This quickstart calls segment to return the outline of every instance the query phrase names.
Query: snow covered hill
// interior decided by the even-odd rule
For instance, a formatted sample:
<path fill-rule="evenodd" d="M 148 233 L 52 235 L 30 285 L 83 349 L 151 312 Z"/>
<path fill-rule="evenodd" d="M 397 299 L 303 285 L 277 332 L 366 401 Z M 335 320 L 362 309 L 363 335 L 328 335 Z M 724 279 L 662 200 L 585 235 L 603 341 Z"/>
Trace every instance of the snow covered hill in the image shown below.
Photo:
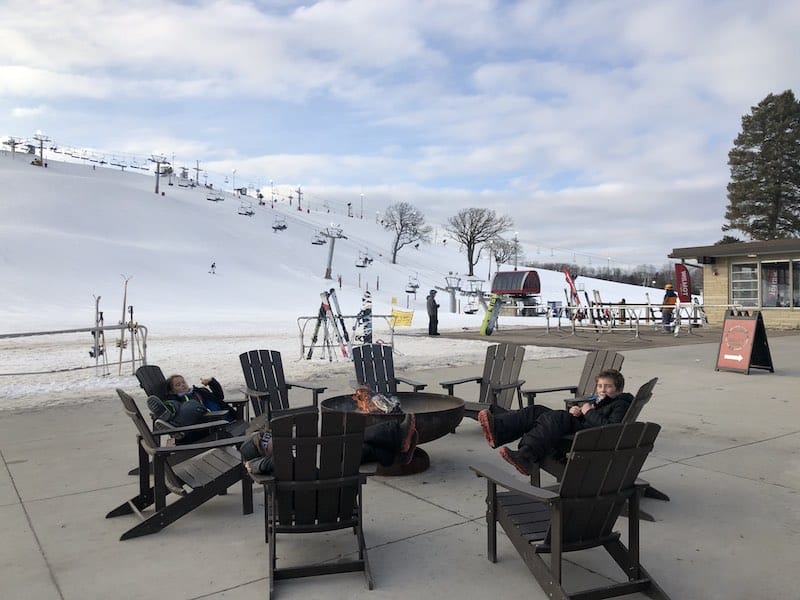
<path fill-rule="evenodd" d="M 130 277 L 127 303 L 134 306 L 134 319 L 149 329 L 148 359 L 170 370 L 181 370 L 193 377 L 215 372 L 228 384 L 239 380 L 237 353 L 257 347 L 270 347 L 295 358 L 300 345 L 297 317 L 317 315 L 321 291 L 336 285 L 343 313 L 357 314 L 365 288 L 373 292 L 375 314 L 389 314 L 393 305 L 415 311 L 412 326 L 402 333 L 421 333 L 426 329 L 425 297 L 429 288 L 446 286 L 445 275 L 467 272 L 466 259 L 453 242 L 443 243 L 442 223 L 431 223 L 437 230 L 436 243 L 401 249 L 396 266 L 390 263 L 391 234 L 383 230 L 375 217 L 362 219 L 316 207 L 300 212 L 286 201 L 262 205 L 252 198 L 254 216 L 239 215 L 240 200 L 228 192 L 222 202 L 208 201 L 209 189 L 161 185 L 164 195 L 154 193 L 154 175 L 49 160 L 47 168 L 31 166 L 28 156 L 0 153 L 0 180 L 2 184 L 0 240 L 0 333 L 91 327 L 94 322 L 94 296 L 100 296 L 108 325 L 121 320 L 123 277 Z M 130 376 L 91 382 L 91 372 L 81 371 L 72 375 L 0 378 L 0 409 L 56 402 L 65 394 L 71 399 L 91 399 L 114 385 L 132 386 Z M 77 336 L 1 341 L 0 375 L 35 370 L 67 370 L 74 365 L 87 363 L 88 333 Z M 407 366 L 421 368 L 479 361 L 486 344 L 442 341 L 431 347 L 420 339 L 404 360 Z M 660 299 L 660 290 L 581 278 L 586 291 L 597 289 L 607 301 L 644 302 L 646 292 Z M 471 315 L 449 312 L 448 297 L 440 293 L 440 329 L 479 327 L 484 311 Z M 347 239 L 336 240 L 331 281 L 324 278 L 330 245 L 313 245 L 312 240 L 321 229 L 340 226 Z M 539 269 L 543 301 L 563 299 L 566 285 L 563 274 Z M 502 317 L 503 326 L 542 323 L 542 319 Z M 292 365 L 292 374 L 314 376 L 315 363 Z M 405 293 L 410 277 L 420 281 L 417 296 Z M 488 259 L 476 266 L 476 274 L 488 277 Z M 287 229 L 276 232 L 271 228 L 276 219 L 286 220 Z M 364 269 L 356 266 L 365 255 L 373 260 Z M 561 351 L 547 353 L 537 349 L 538 355 L 560 355 Z M 208 273 L 212 262 L 216 263 L 216 274 Z M 348 366 L 330 368 L 346 373 Z"/>

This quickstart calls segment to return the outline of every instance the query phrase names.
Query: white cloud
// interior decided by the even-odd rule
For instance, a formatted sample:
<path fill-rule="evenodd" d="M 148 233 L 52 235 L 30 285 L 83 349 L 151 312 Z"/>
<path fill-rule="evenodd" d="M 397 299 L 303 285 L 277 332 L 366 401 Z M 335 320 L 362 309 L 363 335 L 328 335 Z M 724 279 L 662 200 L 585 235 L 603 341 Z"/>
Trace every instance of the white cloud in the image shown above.
<path fill-rule="evenodd" d="M 554 245 L 603 243 L 603 238 L 585 234 L 611 218 L 627 253 L 646 254 L 656 263 L 674 246 L 708 243 L 718 239 L 724 215 L 727 153 L 744 114 L 768 93 L 797 87 L 800 70 L 800 5 L 792 0 L 646 3 L 632 0 L 580 3 L 390 0 L 326 0 L 308 3 L 225 0 L 194 2 L 139 0 L 125 4 L 80 0 L 51 3 L 10 0 L 0 5 L 0 52 L 12 58 L 0 71 L 0 114 L 15 116 L 14 107 L 47 106 L 46 112 L 25 115 L 41 120 L 41 128 L 65 143 L 147 153 L 157 146 L 188 161 L 200 160 L 219 174 L 234 168 L 257 177 L 339 188 L 382 190 L 386 198 L 407 199 L 409 190 L 442 220 L 457 207 L 485 203 L 511 213 L 526 238 Z M 555 213 L 545 232 L 537 223 L 541 206 Z M 14 126 L 0 118 L 0 126 L 15 135 Z"/>

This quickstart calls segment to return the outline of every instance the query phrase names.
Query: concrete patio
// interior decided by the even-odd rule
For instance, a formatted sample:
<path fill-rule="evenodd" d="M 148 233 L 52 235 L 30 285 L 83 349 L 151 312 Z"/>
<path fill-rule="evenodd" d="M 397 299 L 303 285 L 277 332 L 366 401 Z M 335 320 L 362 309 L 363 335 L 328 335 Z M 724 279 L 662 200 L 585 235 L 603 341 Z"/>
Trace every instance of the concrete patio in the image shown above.
<path fill-rule="evenodd" d="M 800 423 L 797 413 L 797 390 L 800 383 L 800 336 L 769 338 L 776 373 L 754 370 L 750 375 L 714 371 L 717 343 L 623 349 L 626 359 L 623 370 L 631 392 L 652 377 L 660 377 L 653 398 L 640 417 L 664 427 L 642 475 L 671 497 L 670 503 L 644 499 L 642 508 L 656 516 L 656 523 L 642 522 L 642 562 L 672 599 L 800 599 L 795 580 L 800 532 Z M 136 461 L 133 428 L 114 395 L 107 402 L 18 413 L 0 412 L 0 522 L 4 537 L 0 557 L 0 597 L 12 599 L 197 598 L 247 600 L 265 597 L 267 548 L 264 543 L 262 491 L 255 489 L 255 514 L 242 516 L 239 486 L 212 500 L 155 535 L 119 542 L 119 535 L 134 523 L 135 516 L 104 519 L 105 512 L 136 493 L 136 479 L 126 474 Z M 542 598 L 546 597 L 502 533 L 498 540 L 498 564 L 486 560 L 485 483 L 467 468 L 474 461 L 491 461 L 511 469 L 485 444 L 476 421 L 465 420 L 456 433 L 424 445 L 432 460 L 429 471 L 402 478 L 373 477 L 365 488 L 365 532 L 376 589 L 368 592 L 362 574 L 346 574 L 276 582 L 276 596 L 283 599 L 388 598 Z M 279 560 L 330 560 L 355 549 L 355 539 L 348 530 L 321 535 L 279 537 Z M 564 580 L 568 590 L 622 574 L 599 550 L 568 554 Z M 576 383 L 583 357 L 525 362 L 522 375 L 529 387 Z M 481 366 L 406 373 L 439 392 L 438 381 L 479 374 Z M 325 397 L 350 391 L 347 380 L 333 380 Z M 456 394 L 468 398 L 475 393 L 474 383 L 456 387 Z M 559 395 L 540 397 L 550 406 L 559 407 Z M 129 389 L 142 404 L 142 390 Z M 624 531 L 628 522 L 621 518 L 617 525 Z"/>

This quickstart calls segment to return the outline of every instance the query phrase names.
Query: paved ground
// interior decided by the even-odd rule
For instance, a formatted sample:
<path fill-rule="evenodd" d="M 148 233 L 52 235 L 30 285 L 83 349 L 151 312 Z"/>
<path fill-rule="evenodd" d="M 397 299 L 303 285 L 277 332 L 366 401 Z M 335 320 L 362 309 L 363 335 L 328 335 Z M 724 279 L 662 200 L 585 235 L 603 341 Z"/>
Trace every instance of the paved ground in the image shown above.
<path fill-rule="evenodd" d="M 622 347 L 630 390 L 656 375 L 661 379 L 642 417 L 664 427 L 643 476 L 672 497 L 669 503 L 646 499 L 643 507 L 657 517 L 656 523 L 642 523 L 642 561 L 673 599 L 778 600 L 800 598 L 796 583 L 797 551 L 800 542 L 800 429 L 796 404 L 800 372 L 800 335 L 770 335 L 769 340 L 776 372 L 755 371 L 750 375 L 714 371 L 717 340 L 665 348 L 654 341 Z M 214 499 L 156 535 L 120 542 L 118 536 L 135 522 L 135 516 L 104 520 L 106 511 L 135 494 L 136 482 L 125 473 L 135 462 L 134 432 L 115 397 L 105 402 L 16 414 L 0 413 L 0 529 L 4 534 L 0 553 L 0 597 L 11 599 L 202 598 L 244 600 L 264 598 L 266 549 L 263 535 L 263 493 L 257 491 L 255 515 L 241 516 L 240 489 Z M 483 441 L 478 424 L 467 420 L 455 434 L 425 445 L 433 464 L 427 472 L 402 478 L 374 477 L 365 488 L 365 533 L 377 589 L 368 592 L 361 574 L 346 574 L 276 583 L 278 598 L 439 599 L 546 598 L 508 541 L 501 534 L 496 565 L 485 560 L 484 483 L 469 471 L 468 464 L 485 460 L 505 465 Z M 353 536 L 347 531 L 313 537 L 283 536 L 278 545 L 279 560 L 288 563 L 301 559 L 330 560 L 353 550 Z M 522 372 L 529 386 L 575 383 L 583 358 L 526 361 Z M 569 587 L 620 577 L 599 551 L 569 554 L 564 577 Z M 437 381 L 480 373 L 480 365 L 406 373 L 438 390 Z M 330 395 L 347 392 L 348 381 L 331 381 Z M 455 388 L 465 398 L 474 393 L 474 383 Z M 617 525 L 625 532 L 627 521 L 621 518 Z M 558 395 L 547 401 L 557 407 Z"/>
<path fill-rule="evenodd" d="M 570 348 L 587 351 L 602 349 L 611 349 L 620 351 L 714 343 L 718 345 L 721 339 L 722 328 L 693 328 L 689 330 L 684 329 L 678 336 L 663 333 L 658 329 L 651 327 L 641 329 L 637 337 L 632 331 L 616 331 L 599 333 L 591 330 L 583 330 L 573 333 L 567 330 L 548 329 L 541 327 L 516 327 L 512 329 L 498 329 L 488 338 L 474 329 L 457 332 L 446 332 L 441 335 L 450 338 L 488 340 L 492 342 L 507 342 L 528 345 Z M 768 341 L 773 338 L 788 336 L 800 336 L 800 330 L 769 330 L 767 334 Z"/>

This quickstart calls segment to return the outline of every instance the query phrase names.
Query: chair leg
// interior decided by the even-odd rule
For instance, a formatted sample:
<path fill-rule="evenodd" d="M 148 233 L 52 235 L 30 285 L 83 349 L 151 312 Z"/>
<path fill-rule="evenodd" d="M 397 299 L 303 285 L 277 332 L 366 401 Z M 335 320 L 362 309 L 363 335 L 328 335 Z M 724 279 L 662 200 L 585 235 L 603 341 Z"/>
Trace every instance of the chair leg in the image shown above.
<path fill-rule="evenodd" d="M 670 501 L 669 496 L 652 486 L 648 486 L 644 492 L 644 496 L 650 498 L 665 501 Z"/>
<path fill-rule="evenodd" d="M 493 563 L 497 563 L 497 554 L 496 550 L 497 542 L 497 499 L 496 494 L 497 488 L 494 482 L 487 480 L 487 511 L 486 515 L 487 523 L 487 547 L 488 559 Z"/>

